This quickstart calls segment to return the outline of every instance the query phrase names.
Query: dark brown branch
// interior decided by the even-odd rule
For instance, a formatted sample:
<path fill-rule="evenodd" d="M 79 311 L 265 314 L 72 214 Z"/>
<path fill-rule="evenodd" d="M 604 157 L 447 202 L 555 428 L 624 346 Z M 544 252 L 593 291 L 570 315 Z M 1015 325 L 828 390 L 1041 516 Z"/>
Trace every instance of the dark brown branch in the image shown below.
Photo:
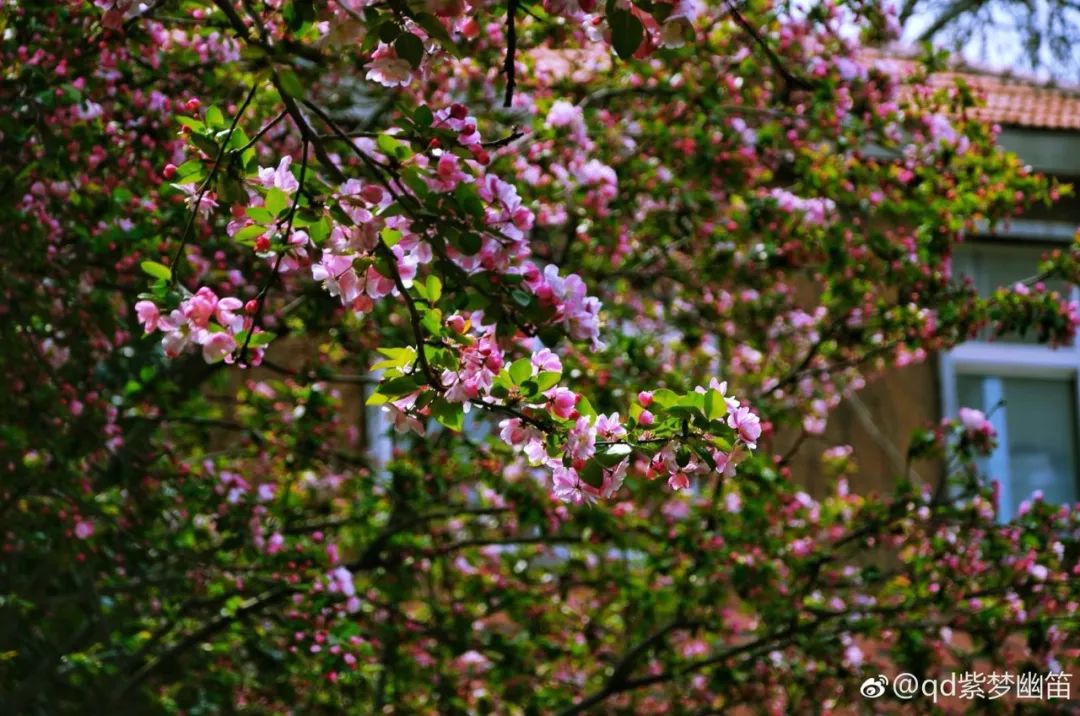
<path fill-rule="evenodd" d="M 516 14 L 518 6 L 518 0 L 508 0 L 506 21 L 507 45 L 504 66 L 507 81 L 504 99 L 504 107 L 508 108 L 512 106 L 513 95 L 516 84 L 516 51 L 517 47 Z"/>
<path fill-rule="evenodd" d="M 728 8 L 733 20 L 753 41 L 765 55 L 771 66 L 784 79 L 786 91 L 793 88 L 804 89 L 811 89 L 811 84 L 805 79 L 794 75 L 785 65 L 781 59 L 761 34 L 741 13 L 733 3 L 729 3 Z"/>

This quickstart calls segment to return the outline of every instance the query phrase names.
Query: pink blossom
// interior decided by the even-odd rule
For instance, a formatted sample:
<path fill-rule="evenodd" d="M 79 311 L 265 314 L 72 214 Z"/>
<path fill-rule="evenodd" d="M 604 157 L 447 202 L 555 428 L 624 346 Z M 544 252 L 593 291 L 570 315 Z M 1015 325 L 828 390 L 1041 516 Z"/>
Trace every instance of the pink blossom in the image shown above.
<path fill-rule="evenodd" d="M 990 435 L 995 434 L 995 430 L 983 412 L 979 410 L 965 407 L 961 407 L 958 412 L 958 416 L 964 429 L 974 433 L 984 433 Z"/>
<path fill-rule="evenodd" d="M 549 127 L 559 127 L 576 126 L 584 121 L 581 108 L 573 103 L 563 100 L 558 100 L 552 104 L 548 113 L 546 121 Z"/>
<path fill-rule="evenodd" d="M 741 512 L 742 506 L 742 502 L 738 493 L 734 492 L 730 492 L 725 495 L 724 500 L 725 510 L 730 513 L 737 513 Z"/>
<path fill-rule="evenodd" d="M 360 295 L 361 291 L 359 279 L 353 268 L 354 256 L 337 255 L 324 252 L 319 262 L 312 264 L 312 277 L 317 281 L 321 281 L 325 290 L 332 296 L 338 296 L 344 305 L 352 305 Z"/>
<path fill-rule="evenodd" d="M 574 426 L 568 433 L 565 450 L 570 457 L 575 460 L 587 460 L 595 453 L 596 429 L 592 426 L 589 417 L 581 416 L 577 420 Z"/>
<path fill-rule="evenodd" d="M 561 361 L 558 356 L 549 349 L 544 348 L 532 354 L 531 361 L 533 366 L 540 372 L 562 372 L 562 366 Z"/>
<path fill-rule="evenodd" d="M 812 541 L 808 538 L 801 538 L 793 541 L 790 545 L 790 549 L 793 554 L 799 557 L 804 557 L 808 555 L 812 552 Z"/>
<path fill-rule="evenodd" d="M 166 333 L 162 340 L 162 346 L 167 357 L 171 358 L 175 358 L 179 356 L 190 342 L 191 338 L 191 333 L 185 328 L 181 330 L 172 330 Z"/>
<path fill-rule="evenodd" d="M 683 489 L 689 488 L 690 484 L 689 478 L 685 472 L 680 471 L 670 474 L 668 481 L 668 486 L 673 490 L 677 491 Z"/>
<path fill-rule="evenodd" d="M 84 540 L 90 538 L 94 533 L 95 529 L 93 524 L 91 521 L 83 520 L 78 520 L 74 528 L 74 533 L 77 538 Z"/>
<path fill-rule="evenodd" d="M 562 466 L 554 468 L 553 475 L 553 496 L 562 501 L 577 504 L 584 502 L 591 502 L 593 498 L 589 493 L 588 487 L 580 478 L 575 469 Z"/>
<path fill-rule="evenodd" d="M 759 417 L 752 413 L 748 407 L 741 406 L 734 409 L 728 416 L 727 422 L 729 427 L 737 431 L 740 437 L 751 448 L 756 448 L 756 442 L 761 434 L 762 430 Z"/>
<path fill-rule="evenodd" d="M 845 648 L 844 655 L 844 663 L 850 667 L 856 668 L 862 665 L 864 661 L 864 656 L 862 650 L 854 644 L 850 644 Z"/>
<path fill-rule="evenodd" d="M 151 301 L 144 300 L 136 303 L 135 308 L 139 323 L 143 325 L 145 333 L 150 333 L 157 329 L 160 316 L 159 308 Z"/>
<path fill-rule="evenodd" d="M 392 56 L 385 55 L 376 59 L 370 63 L 366 78 L 387 87 L 406 86 L 412 79 L 412 67 L 409 61 Z"/>
<path fill-rule="evenodd" d="M 352 574 L 348 569 L 342 566 L 336 568 L 329 573 L 328 578 L 330 583 L 329 586 L 331 592 L 338 592 L 347 597 L 351 597 L 355 595 L 355 588 Z"/>
<path fill-rule="evenodd" d="M 244 322 L 244 317 L 235 313 L 243 308 L 243 302 L 236 298 L 232 297 L 227 297 L 219 300 L 216 307 L 215 315 L 219 323 L 233 333 L 237 333 L 243 330 Z"/>
<path fill-rule="evenodd" d="M 259 167 L 258 172 L 258 181 L 264 187 L 280 189 L 288 194 L 295 192 L 300 186 L 298 181 L 289 169 L 292 162 L 292 157 L 286 155 L 280 161 L 277 167 Z"/>
<path fill-rule="evenodd" d="M 609 415 L 599 415 L 596 420 L 595 428 L 598 435 L 605 440 L 610 441 L 621 440 L 627 436 L 627 432 L 625 428 L 621 423 L 620 418 L 618 413 L 613 413 Z"/>
<path fill-rule="evenodd" d="M 545 395 L 548 397 L 548 409 L 554 415 L 562 419 L 570 419 L 575 411 L 578 398 L 576 394 L 564 387 L 559 386 L 549 390 Z"/>
<path fill-rule="evenodd" d="M 215 194 L 209 191 L 202 193 L 200 198 L 200 189 L 194 183 L 172 184 L 172 186 L 187 195 L 186 204 L 189 210 L 195 210 L 205 217 L 214 211 L 218 205 Z M 196 201 L 198 201 L 198 205 L 196 209 Z"/>
<path fill-rule="evenodd" d="M 266 552 L 272 555 L 281 552 L 284 548 L 285 538 L 280 532 L 276 532 L 271 535 L 267 541 Z"/>
<path fill-rule="evenodd" d="M 201 331 L 195 340 L 202 345 L 204 360 L 208 363 L 215 363 L 230 356 L 237 348 L 237 343 L 233 336 L 224 332 Z"/>
<path fill-rule="evenodd" d="M 216 309 L 218 301 L 217 296 L 208 287 L 202 287 L 192 296 L 182 301 L 180 311 L 193 328 L 206 328 Z"/>

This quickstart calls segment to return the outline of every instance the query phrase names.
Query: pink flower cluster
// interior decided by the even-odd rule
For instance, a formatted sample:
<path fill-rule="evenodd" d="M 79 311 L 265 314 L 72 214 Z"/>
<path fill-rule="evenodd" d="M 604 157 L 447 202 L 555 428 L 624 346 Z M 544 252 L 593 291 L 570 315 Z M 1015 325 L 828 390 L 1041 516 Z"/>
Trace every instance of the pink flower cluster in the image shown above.
<path fill-rule="evenodd" d="M 542 272 L 533 264 L 528 264 L 525 269 L 525 284 L 541 301 L 554 309 L 555 315 L 554 321 L 563 325 L 571 337 L 577 340 L 589 340 L 594 351 L 602 349 L 604 344 L 599 337 L 599 312 L 602 304 L 598 298 L 587 295 L 587 289 L 581 278 L 575 274 L 564 277 L 560 276 L 556 266 L 548 265 Z"/>
<path fill-rule="evenodd" d="M 778 208 L 789 214 L 801 213 L 805 222 L 811 225 L 824 225 L 835 208 L 835 203 L 829 198 L 806 198 L 800 197 L 782 188 L 773 188 L 769 196 L 777 202 Z"/>
<path fill-rule="evenodd" d="M 727 384 L 713 379 L 708 389 L 717 391 L 723 396 L 728 410 L 726 423 L 736 434 L 736 443 L 726 452 L 717 448 L 710 448 L 709 455 L 715 465 L 715 471 L 725 477 L 734 477 L 735 468 L 748 454 L 748 450 L 754 449 L 763 431 L 759 417 L 735 398 L 726 396 Z M 649 478 L 666 476 L 669 487 L 675 491 L 690 487 L 690 478 L 707 475 L 714 470 L 701 456 L 688 450 L 673 440 L 666 443 L 661 450 L 654 455 L 649 464 L 647 474 Z M 654 399 L 649 392 L 639 393 L 639 402 L 647 409 Z M 652 422 L 652 414 L 645 410 L 639 418 L 648 415 L 648 423 Z M 709 392 L 706 388 L 699 386 L 694 390 L 699 393 Z"/>
<path fill-rule="evenodd" d="M 495 378 L 502 369 L 504 362 L 503 352 L 498 346 L 494 325 L 482 325 L 483 315 L 479 312 L 472 315 L 469 321 L 459 314 L 452 315 L 447 322 L 452 329 L 459 333 L 465 333 L 466 325 L 471 324 L 474 340 L 463 347 L 458 355 L 460 367 L 456 372 L 447 370 L 442 373 L 441 381 L 445 390 L 444 396 L 447 401 L 454 403 L 466 403 L 488 393 L 492 386 Z"/>
<path fill-rule="evenodd" d="M 161 314 L 157 305 L 147 300 L 139 301 L 135 306 L 137 317 L 146 334 L 159 330 L 165 334 L 162 343 L 166 355 L 171 358 L 178 357 L 190 344 L 201 346 L 203 358 L 210 364 L 223 360 L 230 363 L 238 346 L 237 335 L 250 327 L 251 320 L 242 314 L 243 302 L 233 297 L 218 298 L 210 288 L 202 287 L 196 293 L 185 298 L 180 305 L 166 316 Z M 252 364 L 257 365 L 261 360 L 262 350 L 257 347 L 251 347 Z"/>

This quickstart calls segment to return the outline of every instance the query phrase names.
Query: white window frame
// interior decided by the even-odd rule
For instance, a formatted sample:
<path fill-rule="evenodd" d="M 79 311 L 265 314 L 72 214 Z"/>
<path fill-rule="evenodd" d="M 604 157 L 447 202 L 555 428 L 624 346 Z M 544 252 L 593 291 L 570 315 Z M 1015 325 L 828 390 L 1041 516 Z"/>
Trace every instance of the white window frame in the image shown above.
<path fill-rule="evenodd" d="M 972 375 L 984 378 L 983 404 L 988 410 L 1000 402 L 1003 392 L 1001 378 L 1020 378 L 1070 380 L 1074 387 L 1076 445 L 1080 445 L 1080 338 L 1070 346 L 1051 348 L 1045 345 L 971 340 L 939 354 L 940 393 L 942 416 L 955 417 L 960 407 L 957 392 L 957 376 Z M 989 416 L 997 435 L 997 447 L 989 458 L 988 470 L 1000 483 L 998 518 L 1005 522 L 1012 517 L 1012 479 L 1008 448 L 1006 409 L 998 409 Z M 994 240 L 1006 239 L 1044 243 L 1048 241 L 1063 242 L 1071 240 L 1076 230 L 1074 225 L 1061 222 L 1023 221 L 992 234 L 982 234 L 974 238 L 979 244 L 992 246 Z M 1080 300 L 1080 286 L 1073 285 L 1070 291 L 1070 300 Z"/>

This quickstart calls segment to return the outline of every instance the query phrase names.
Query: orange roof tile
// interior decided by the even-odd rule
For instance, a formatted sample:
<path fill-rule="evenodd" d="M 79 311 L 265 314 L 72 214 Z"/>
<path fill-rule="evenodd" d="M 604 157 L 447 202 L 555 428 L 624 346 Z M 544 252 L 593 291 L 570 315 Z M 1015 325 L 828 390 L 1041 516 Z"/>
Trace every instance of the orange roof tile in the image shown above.
<path fill-rule="evenodd" d="M 985 100 L 985 105 L 974 109 L 975 115 L 987 121 L 1019 127 L 1061 130 L 1080 130 L 1080 87 L 1063 88 L 1004 74 L 962 67 L 933 74 L 930 79 L 931 86 L 953 86 L 957 79 L 962 79 Z M 871 51 L 866 54 L 870 63 L 893 70 L 902 70 L 904 65 L 910 65 L 913 60 L 899 55 Z"/>

